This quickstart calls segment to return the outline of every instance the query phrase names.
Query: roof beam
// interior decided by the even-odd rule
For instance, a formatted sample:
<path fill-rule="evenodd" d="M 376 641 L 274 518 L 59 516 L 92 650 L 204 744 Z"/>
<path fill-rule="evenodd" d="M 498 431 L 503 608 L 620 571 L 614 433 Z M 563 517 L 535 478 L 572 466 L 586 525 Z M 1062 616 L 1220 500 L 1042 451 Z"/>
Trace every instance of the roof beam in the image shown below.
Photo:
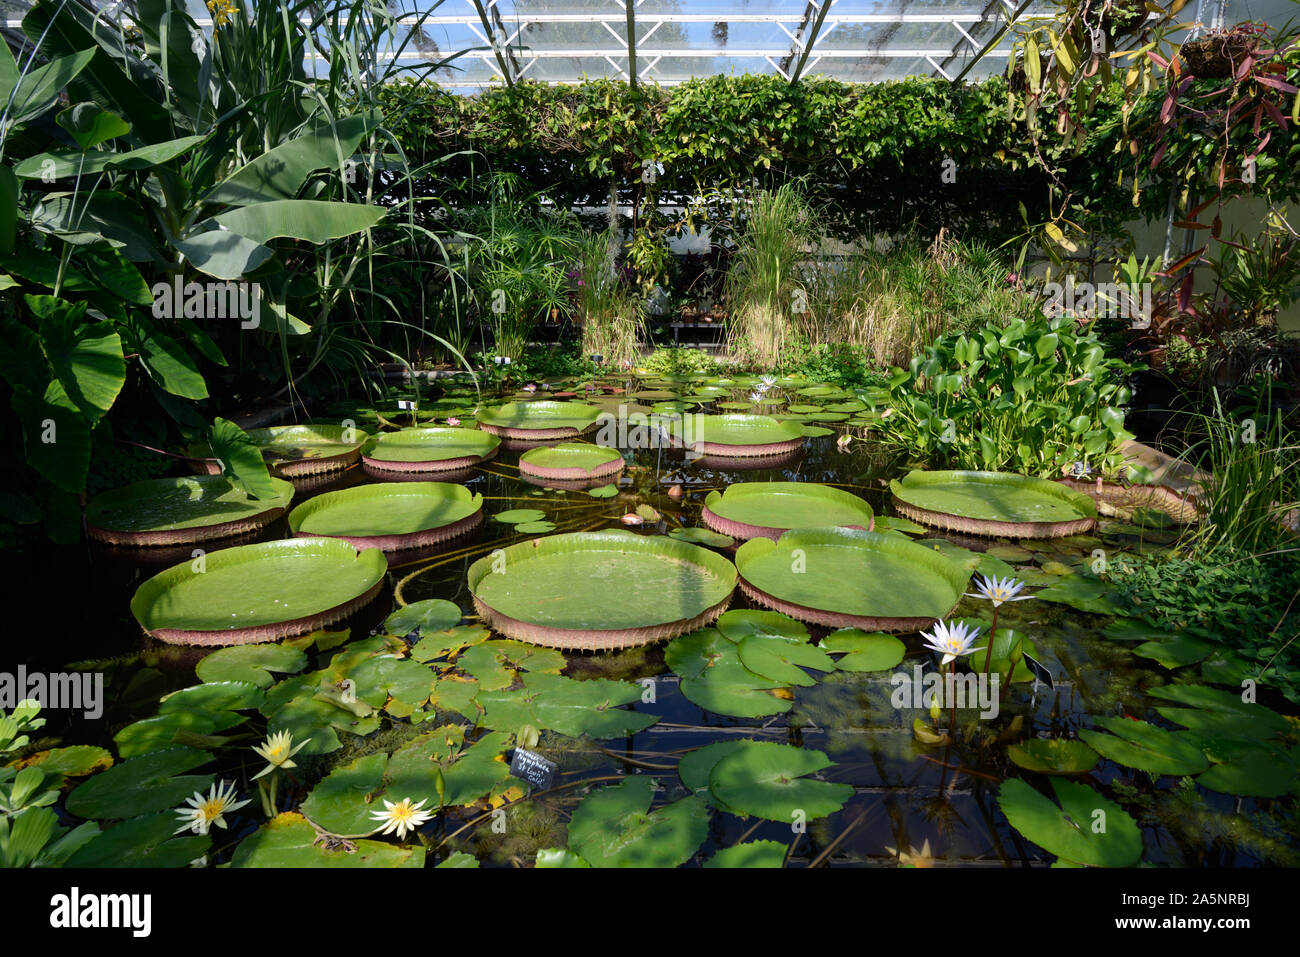
<path fill-rule="evenodd" d="M 636 61 L 636 38 L 635 31 L 636 27 L 635 10 L 638 0 L 624 0 L 626 16 L 626 36 L 628 63 L 628 81 L 631 89 L 636 89 L 638 82 L 638 77 Z"/>
<path fill-rule="evenodd" d="M 798 81 L 807 63 L 812 48 L 820 34 L 828 13 L 833 5 L 833 0 L 821 0 L 820 8 L 816 0 L 809 0 L 804 13 L 804 17 L 798 32 L 801 39 L 797 39 L 791 49 L 790 53 L 784 62 L 789 73 L 789 81 L 793 83 Z M 799 60 L 792 70 L 788 66 L 799 53 Z M 816 11 L 816 19 L 812 20 L 813 12 Z"/>
<path fill-rule="evenodd" d="M 502 42 L 507 35 L 501 21 L 499 12 L 496 8 L 496 0 L 488 0 L 488 5 L 491 9 L 491 18 L 482 0 L 470 0 L 477 12 L 507 86 L 513 86 L 518 73 L 518 67 L 508 49 L 502 50 Z"/>

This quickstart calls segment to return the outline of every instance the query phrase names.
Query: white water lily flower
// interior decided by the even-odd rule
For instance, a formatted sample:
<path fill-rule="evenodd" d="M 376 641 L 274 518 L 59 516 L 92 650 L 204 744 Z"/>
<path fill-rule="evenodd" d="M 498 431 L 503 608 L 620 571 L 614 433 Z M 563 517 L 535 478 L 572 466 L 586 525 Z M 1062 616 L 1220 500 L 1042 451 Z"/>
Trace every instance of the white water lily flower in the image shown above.
<path fill-rule="evenodd" d="M 194 796 L 187 800 L 188 808 L 177 809 L 175 813 L 183 819 L 185 823 L 173 833 L 180 833 L 187 830 L 200 835 L 206 835 L 213 824 L 225 828 L 224 814 L 238 809 L 248 804 L 250 800 L 236 801 L 233 782 L 223 781 L 218 784 L 214 783 L 207 798 L 200 792 L 195 792 Z"/>
<path fill-rule="evenodd" d="M 404 839 L 408 831 L 412 831 L 424 824 L 433 816 L 433 812 L 421 810 L 427 799 L 423 799 L 414 805 L 408 797 L 395 804 L 385 799 L 385 810 L 371 811 L 371 817 L 386 824 L 379 833 L 388 834 L 395 831 L 399 840 Z"/>
<path fill-rule="evenodd" d="M 296 763 L 290 759 L 309 742 L 310 738 L 294 746 L 292 740 L 292 733 L 286 730 L 270 735 L 263 745 L 253 746 L 252 750 L 268 762 L 268 766 L 254 776 L 253 781 L 279 768 L 284 769 L 296 767 Z"/>
<path fill-rule="evenodd" d="M 1019 592 L 1025 587 L 1025 582 L 1008 577 L 999 581 L 995 575 L 994 577 L 980 575 L 981 580 L 976 585 L 977 593 L 967 593 L 966 597 L 984 598 L 991 601 L 995 608 L 1008 601 L 1028 600 L 1033 597 L 1029 595 L 1019 596 Z"/>
<path fill-rule="evenodd" d="M 941 664 L 945 665 L 958 657 L 962 657 L 984 649 L 970 647 L 981 631 L 978 627 L 972 627 L 957 621 L 949 622 L 937 621 L 933 633 L 922 633 L 922 637 L 927 638 L 926 647 L 943 655 Z"/>

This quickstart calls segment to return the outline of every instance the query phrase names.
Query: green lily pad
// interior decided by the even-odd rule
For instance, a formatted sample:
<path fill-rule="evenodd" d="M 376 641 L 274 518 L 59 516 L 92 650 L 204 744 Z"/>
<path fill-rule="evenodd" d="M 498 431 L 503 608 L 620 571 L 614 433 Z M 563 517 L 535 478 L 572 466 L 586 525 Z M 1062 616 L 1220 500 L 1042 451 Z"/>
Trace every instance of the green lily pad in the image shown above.
<path fill-rule="evenodd" d="M 462 648 L 488 640 L 491 634 L 489 630 L 477 625 L 460 625 L 440 631 L 431 632 L 423 636 L 411 649 L 411 655 L 414 660 L 422 662 L 430 662 L 444 657 Z"/>
<path fill-rule="evenodd" d="M 422 635 L 432 632 L 446 631 L 459 624 L 463 615 L 461 609 L 455 603 L 442 599 L 427 599 L 409 604 L 392 613 L 385 621 L 384 629 L 391 634 L 402 636 L 408 636 L 413 633 Z"/>
<path fill-rule="evenodd" d="M 1083 774 L 1093 770 L 1101 758 L 1091 747 L 1080 741 L 1062 738 L 1032 739 L 1008 746 L 1007 753 L 1012 762 L 1026 770 L 1047 774 Z"/>
<path fill-rule="evenodd" d="M 213 774 L 187 775 L 182 773 L 212 761 L 212 756 L 205 751 L 188 747 L 176 747 L 128 760 L 92 777 L 70 793 L 66 801 L 67 811 L 80 817 L 90 819 L 124 819 L 175 808 L 198 791 L 206 791 L 213 782 Z"/>
<path fill-rule="evenodd" d="M 361 451 L 367 460 L 379 463 L 435 463 L 463 459 L 487 459 L 495 454 L 502 440 L 497 436 L 480 430 L 447 426 L 442 427 L 410 428 L 378 435 L 368 441 Z"/>
<path fill-rule="evenodd" d="M 168 569 L 143 582 L 130 602 L 133 615 L 147 632 L 201 633 L 208 640 L 220 638 L 221 633 L 277 624 L 320 615 L 356 600 L 376 586 L 387 572 L 387 561 L 378 548 L 359 552 L 344 540 L 325 538 L 307 538 L 263 542 L 214 551 L 205 556 L 202 569 L 189 560 Z"/>
<path fill-rule="evenodd" d="M 1038 600 L 1065 604 L 1077 610 L 1093 614 L 1114 615 L 1122 611 L 1113 600 L 1115 592 L 1114 586 L 1106 582 L 1078 575 L 1074 575 L 1059 581 L 1037 592 L 1034 597 Z"/>
<path fill-rule="evenodd" d="M 179 868 L 204 855 L 212 841 L 209 835 L 175 836 L 179 818 L 169 811 L 138 817 L 105 829 L 77 850 L 63 866 L 78 868 L 111 868 L 128 867 Z"/>
<path fill-rule="evenodd" d="M 733 609 L 721 615 L 715 625 L 716 630 L 730 641 L 739 643 L 751 635 L 771 635 L 806 641 L 810 638 L 807 628 L 801 623 L 783 614 L 771 611 L 744 609 Z"/>
<path fill-rule="evenodd" d="M 1154 697 L 1193 707 L 1227 714 L 1253 722 L 1263 731 L 1276 735 L 1282 735 L 1290 732 L 1292 726 L 1285 718 L 1266 706 L 1257 703 L 1243 701 L 1241 695 L 1201 685 L 1168 685 L 1149 689 L 1147 693 Z"/>
<path fill-rule="evenodd" d="M 871 527 L 874 512 L 866 501 L 844 490 L 811 483 L 787 482 L 747 482 L 730 485 L 723 493 L 709 492 L 704 505 L 706 511 L 728 523 L 738 523 L 762 529 L 764 534 L 778 533 L 793 528 L 843 526 Z"/>
<path fill-rule="evenodd" d="M 787 823 L 797 820 L 815 820 L 839 811 L 854 793 L 851 785 L 821 781 L 805 776 L 830 767 L 833 763 L 823 752 L 767 742 L 746 742 L 716 763 L 710 773 L 710 789 L 723 805 L 738 814 Z"/>
<path fill-rule="evenodd" d="M 585 431 L 595 423 L 602 412 L 597 406 L 575 402 L 540 400 L 525 402 L 513 402 L 481 410 L 478 416 L 479 425 L 507 429 L 532 430 L 574 430 L 575 434 Z"/>
<path fill-rule="evenodd" d="M 555 646 L 562 641 L 577 641 L 574 632 L 598 642 L 603 633 L 652 628 L 656 637 L 667 637 L 677 624 L 694 618 L 728 599 L 736 582 L 734 566 L 715 552 L 663 536 L 641 536 L 622 530 L 561 534 L 514 545 L 472 564 L 468 574 L 469 586 L 492 626 L 512 637 L 531 639 L 540 632 L 549 638 L 539 643 Z"/>
<path fill-rule="evenodd" d="M 567 849 L 538 849 L 535 860 L 535 867 L 539 869 L 564 868 L 591 868 L 590 864 L 577 854 Z"/>
<path fill-rule="evenodd" d="M 655 715 L 624 710 L 621 706 L 640 701 L 643 691 L 642 686 L 629 682 L 607 679 L 580 680 L 538 672 L 528 672 L 522 675 L 523 688 L 514 690 L 481 691 L 476 700 L 486 710 L 481 722 L 485 727 L 513 731 L 526 724 L 572 736 L 588 735 L 600 739 L 623 737 L 643 730 L 659 720 Z"/>
<path fill-rule="evenodd" d="M 715 446 L 719 454 L 727 447 L 739 448 L 787 443 L 803 438 L 802 428 L 796 422 L 782 422 L 765 415 L 724 414 L 720 415 L 690 414 L 668 425 L 668 431 L 673 440 L 688 448 Z"/>
<path fill-rule="evenodd" d="M 570 849 L 595 867 L 676 867 L 690 859 L 708 834 L 708 805 L 693 795 L 650 812 L 655 783 L 648 777 L 634 776 L 615 786 L 605 787 L 593 791 L 574 812 L 568 828 Z"/>
<path fill-rule="evenodd" d="M 262 689 L 270 688 L 274 683 L 273 673 L 297 673 L 307 664 L 307 655 L 300 649 L 285 645 L 247 645 L 220 649 L 204 657 L 195 668 L 197 677 L 206 683 L 217 682 L 248 682 Z"/>
<path fill-rule="evenodd" d="M 358 837 L 373 833 L 382 826 L 371 817 L 371 811 L 384 809 L 382 801 L 377 799 L 383 784 L 388 755 L 381 752 L 360 758 L 348 764 L 334 768 L 327 776 L 315 785 L 300 809 L 304 816 L 322 830 L 341 837 Z M 397 795 L 389 798 L 395 801 L 408 795 Z M 425 795 L 409 795 L 415 801 Z"/>
<path fill-rule="evenodd" d="M 422 846 L 400 847 L 381 841 L 364 840 L 346 843 L 322 841 L 316 831 L 307 820 L 297 813 L 282 813 L 243 840 L 235 850 L 231 863 L 232 867 L 315 868 L 391 868 L 395 867 L 420 868 L 424 864 L 425 850 Z"/>
<path fill-rule="evenodd" d="M 1132 649 L 1134 655 L 1154 660 L 1163 666 L 1172 669 L 1199 662 L 1208 657 L 1216 648 L 1215 644 L 1183 634 L 1178 634 L 1155 640 L 1145 641 Z"/>
<path fill-rule="evenodd" d="M 545 512 L 537 509 L 511 509 L 500 512 L 493 516 L 494 520 L 506 524 L 516 525 L 540 521 L 545 518 Z"/>
<path fill-rule="evenodd" d="M 435 869 L 449 868 L 450 869 L 475 869 L 479 868 L 479 861 L 471 855 L 464 852 L 457 851 L 452 854 L 445 860 L 438 864 Z"/>
<path fill-rule="evenodd" d="M 370 436 L 359 429 L 328 425 L 294 425 L 252 429 L 247 432 L 249 439 L 260 448 L 264 459 L 272 469 L 306 460 L 326 459 L 358 451 Z"/>
<path fill-rule="evenodd" d="M 1273 798 L 1300 791 L 1300 774 L 1294 761 L 1281 751 L 1259 747 L 1255 747 L 1244 751 L 1224 763 L 1216 764 L 1195 779 L 1197 783 L 1211 791 L 1246 797 Z"/>
<path fill-rule="evenodd" d="M 91 528 L 113 533 L 173 532 L 269 518 L 271 513 L 278 513 L 288 507 L 294 494 L 293 484 L 281 479 L 271 479 L 276 496 L 256 500 L 221 474 L 151 479 L 99 494 L 88 503 L 85 520 Z"/>
<path fill-rule="evenodd" d="M 693 793 L 698 794 L 710 800 L 714 800 L 709 788 L 709 777 L 713 768 L 722 757 L 730 753 L 751 739 L 721 740 L 689 751 L 680 758 L 678 764 L 678 774 L 684 786 Z"/>
<path fill-rule="evenodd" d="M 520 470 L 527 473 L 547 475 L 552 478 L 567 479 L 578 479 L 589 476 L 595 471 L 609 467 L 613 463 L 622 461 L 622 454 L 615 448 L 609 448 L 591 444 L 571 442 L 531 449 L 520 456 Z"/>
<path fill-rule="evenodd" d="M 522 523 L 515 526 L 515 531 L 522 534 L 546 534 L 554 531 L 557 527 L 554 523 L 547 521 Z"/>
<path fill-rule="evenodd" d="M 130 758 L 166 749 L 176 744 L 198 744 L 187 736 L 210 736 L 244 721 L 245 717 L 229 712 L 210 712 L 185 710 L 159 715 L 132 723 L 118 731 L 113 738 L 120 758 Z M 187 734 L 178 738 L 183 731 Z"/>
<path fill-rule="evenodd" d="M 674 539 L 713 548 L 726 548 L 735 544 L 735 540 L 729 536 L 718 533 L 706 528 L 688 527 L 680 527 L 669 530 L 668 535 Z"/>
<path fill-rule="evenodd" d="M 774 696 L 769 692 L 783 685 L 753 673 L 740 662 L 738 645 L 710 627 L 675 639 L 665 649 L 665 663 L 681 678 L 680 689 L 684 697 L 708 711 L 739 717 L 759 717 L 789 711 L 792 701 Z"/>
<path fill-rule="evenodd" d="M 1010 779 L 1003 783 L 998 794 L 998 804 L 1011 825 L 1029 840 L 1067 862 L 1097 867 L 1130 867 L 1140 860 L 1143 849 L 1141 833 L 1135 821 L 1117 805 L 1083 784 L 1053 778 L 1051 782 L 1056 796 L 1056 803 L 1020 779 Z"/>
<path fill-rule="evenodd" d="M 251 681 L 218 681 L 193 686 L 171 693 L 160 702 L 159 709 L 160 715 L 174 712 L 195 711 L 217 712 L 255 709 L 260 707 L 265 697 L 263 689 Z"/>
<path fill-rule="evenodd" d="M 823 672 L 835 671 L 835 663 L 824 651 L 802 639 L 794 639 L 771 635 L 753 634 L 742 639 L 737 645 L 740 661 L 749 671 L 784 685 L 813 686 L 817 680 L 802 669 L 809 668 Z"/>
<path fill-rule="evenodd" d="M 783 867 L 787 846 L 778 842 L 769 840 L 761 840 L 739 844 L 720 850 L 702 865 L 706 868 L 779 868 Z"/>
<path fill-rule="evenodd" d="M 1194 738 L 1185 732 L 1170 732 L 1145 722 L 1121 718 L 1096 717 L 1095 722 L 1113 734 L 1105 734 L 1085 729 L 1078 732 L 1079 738 L 1110 760 L 1154 775 L 1165 774 L 1181 776 L 1200 773 L 1208 767 L 1208 760 Z"/>
<path fill-rule="evenodd" d="M 742 578 L 762 593 L 780 601 L 839 616 L 841 623 L 867 626 L 878 620 L 938 619 L 948 614 L 962 597 L 970 574 L 938 553 L 896 535 L 837 528 L 789 530 L 776 543 L 766 538 L 754 538 L 739 547 L 734 560 Z"/>
<path fill-rule="evenodd" d="M 901 480 L 892 480 L 890 487 L 896 504 L 938 515 L 989 522 L 1028 523 L 1057 523 L 1096 519 L 1096 506 L 1091 498 L 1056 482 L 1008 473 L 968 471 L 932 471 L 914 470 Z"/>
<path fill-rule="evenodd" d="M 458 484 L 434 482 L 368 484 L 320 494 L 294 508 L 289 515 L 289 527 L 295 534 L 353 539 L 407 535 L 431 531 L 468 520 L 482 509 L 482 496 Z"/>
<path fill-rule="evenodd" d="M 608 484 L 586 491 L 589 496 L 595 498 L 610 498 L 618 495 L 618 487 L 612 484 Z"/>
<path fill-rule="evenodd" d="M 856 628 L 847 628 L 830 633 L 819 643 L 819 647 L 830 653 L 844 653 L 834 666 L 839 670 L 854 673 L 886 671 L 895 668 L 906 656 L 906 646 L 900 639 L 885 633 L 868 633 Z"/>

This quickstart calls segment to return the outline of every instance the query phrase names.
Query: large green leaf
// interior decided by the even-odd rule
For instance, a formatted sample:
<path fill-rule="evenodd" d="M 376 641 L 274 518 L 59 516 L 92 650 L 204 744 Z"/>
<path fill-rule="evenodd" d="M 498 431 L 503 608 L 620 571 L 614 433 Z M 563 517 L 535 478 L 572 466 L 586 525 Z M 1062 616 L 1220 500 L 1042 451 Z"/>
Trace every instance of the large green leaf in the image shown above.
<path fill-rule="evenodd" d="M 164 258 L 143 211 L 135 200 L 119 192 L 101 190 L 88 197 L 71 193 L 45 194 L 32 210 L 31 223 L 36 228 L 56 235 L 70 243 L 82 245 L 107 241 L 110 245 L 121 248 L 132 261 L 163 262 Z"/>
<path fill-rule="evenodd" d="M 80 152 L 65 150 L 56 150 L 31 156 L 21 161 L 13 171 L 20 179 L 61 179 L 73 177 L 86 177 L 104 172 L 142 170 L 165 163 L 188 153 L 205 140 L 208 136 L 187 136 L 152 144 L 123 152 L 109 151 Z"/>
<path fill-rule="evenodd" d="M 149 374 L 160 387 L 172 394 L 195 401 L 207 398 L 208 394 L 206 383 L 195 361 L 178 341 L 162 333 L 156 324 L 140 319 L 139 325 L 138 351 L 142 363 Z"/>
<path fill-rule="evenodd" d="M 286 237 L 319 244 L 356 233 L 375 226 L 383 219 L 386 211 L 378 206 L 311 200 L 278 200 L 235 209 L 216 215 L 211 221 L 256 243 L 265 243 L 273 238 Z"/>
<path fill-rule="evenodd" d="M 1052 783 L 1059 805 L 1037 791 L 1020 779 L 1010 779 L 1002 783 L 997 802 L 1010 823 L 1025 837 L 1066 861 L 1077 864 L 1105 867 L 1129 867 L 1139 862 L 1143 849 L 1141 833 L 1135 821 L 1117 805 L 1086 785 L 1052 778 Z"/>
<path fill-rule="evenodd" d="M 121 339 L 108 323 L 94 324 L 84 322 L 86 303 L 73 304 L 51 296 L 26 295 L 25 300 L 38 322 L 38 334 L 46 359 L 65 392 L 87 419 L 94 422 L 110 409 L 125 383 L 125 367 Z"/>
<path fill-rule="evenodd" d="M 96 52 L 96 48 L 92 47 L 64 56 L 57 56 L 42 66 L 29 70 L 19 83 L 13 95 L 13 103 L 9 110 L 8 122 L 15 126 L 43 114 L 57 102 L 60 92 L 90 63 Z M 3 90 L 4 101 L 8 102 L 10 90 Z"/>
<path fill-rule="evenodd" d="M 423 867 L 425 855 L 424 847 L 398 847 L 386 842 L 366 840 L 351 842 L 324 842 L 309 822 L 298 813 L 282 813 L 245 838 L 235 850 L 231 863 L 231 867 L 315 868 L 418 868 Z"/>
<path fill-rule="evenodd" d="M 655 783 L 650 777 L 634 776 L 617 785 L 594 790 L 575 811 L 568 827 L 570 849 L 595 867 L 676 867 L 690 859 L 707 835 L 709 811 L 702 799 L 691 796 L 650 812 Z"/>
<path fill-rule="evenodd" d="M 272 258 L 273 250 L 248 238 L 227 230 L 210 229 L 192 232 L 184 239 L 174 241 L 173 245 L 198 270 L 222 280 L 235 280 L 255 271 Z"/>
<path fill-rule="evenodd" d="M 723 756 L 713 767 L 709 776 L 709 789 L 725 807 L 737 814 L 754 816 L 788 824 L 821 818 L 837 812 L 854 794 L 850 784 L 825 782 L 807 776 L 831 766 L 833 762 L 822 752 L 777 743 L 748 741 Z"/>
<path fill-rule="evenodd" d="M 257 498 L 273 498 L 277 493 L 260 448 L 246 432 L 228 420 L 218 417 L 213 422 L 209 435 L 209 443 L 214 456 L 220 460 L 223 472 L 248 493 Z"/>
<path fill-rule="evenodd" d="M 84 490 L 89 470 L 91 449 L 91 428 L 60 382 L 56 380 L 50 382 L 43 395 L 35 394 L 22 385 L 13 387 L 12 404 L 23 428 L 27 463 L 60 489 L 73 493 Z"/>
<path fill-rule="evenodd" d="M 1208 759 L 1196 743 L 1196 739 L 1186 732 L 1170 732 L 1145 722 L 1116 717 L 1097 717 L 1095 722 L 1113 734 L 1105 734 L 1085 729 L 1078 732 L 1080 738 L 1103 756 L 1124 765 L 1154 774 L 1187 775 L 1200 773 L 1208 767 Z"/>
<path fill-rule="evenodd" d="M 322 123 L 298 137 L 273 148 L 234 172 L 203 199 L 206 203 L 239 206 L 295 198 L 310 172 L 324 168 L 335 168 L 340 170 L 366 134 L 377 127 L 382 120 L 376 110 L 340 118 L 335 124 Z"/>
<path fill-rule="evenodd" d="M 56 118 L 57 124 L 67 131 L 83 150 L 89 150 L 109 140 L 130 134 L 131 126 L 120 117 L 92 102 L 82 102 L 74 105 L 60 112 Z"/>
<path fill-rule="evenodd" d="M 211 842 L 211 837 L 206 835 L 175 836 L 179 818 L 169 810 L 135 818 L 105 829 L 71 855 L 65 866 L 76 868 L 109 868 L 132 867 L 170 868 L 183 867 L 205 854 Z"/>
<path fill-rule="evenodd" d="M 73 814 L 88 819 L 128 818 L 175 808 L 194 793 L 209 788 L 214 775 L 186 775 L 182 773 L 211 761 L 211 755 L 204 751 L 188 747 L 177 747 L 128 760 L 94 776 L 70 793 L 66 801 L 66 809 Z"/>

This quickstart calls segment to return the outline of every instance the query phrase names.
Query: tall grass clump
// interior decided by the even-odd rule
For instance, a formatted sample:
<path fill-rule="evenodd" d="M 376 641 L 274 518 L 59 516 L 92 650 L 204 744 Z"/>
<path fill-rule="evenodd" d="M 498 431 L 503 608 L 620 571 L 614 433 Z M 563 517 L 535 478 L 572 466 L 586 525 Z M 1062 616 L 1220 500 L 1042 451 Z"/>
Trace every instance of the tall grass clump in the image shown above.
<path fill-rule="evenodd" d="M 809 310 L 810 304 L 803 273 L 813 232 L 813 213 L 797 187 L 787 184 L 774 191 L 760 191 L 752 199 L 727 278 L 725 293 L 729 305 L 728 344 L 732 352 L 758 363 L 774 367 L 781 365 L 795 334 L 794 317 Z"/>
<path fill-rule="evenodd" d="M 588 234 L 580 241 L 573 276 L 576 283 L 576 320 L 581 323 L 583 355 L 602 355 L 602 361 L 620 366 L 635 363 L 640 357 L 644 331 L 643 302 L 631 287 L 621 280 L 616 264 L 617 241 L 609 231 Z"/>

